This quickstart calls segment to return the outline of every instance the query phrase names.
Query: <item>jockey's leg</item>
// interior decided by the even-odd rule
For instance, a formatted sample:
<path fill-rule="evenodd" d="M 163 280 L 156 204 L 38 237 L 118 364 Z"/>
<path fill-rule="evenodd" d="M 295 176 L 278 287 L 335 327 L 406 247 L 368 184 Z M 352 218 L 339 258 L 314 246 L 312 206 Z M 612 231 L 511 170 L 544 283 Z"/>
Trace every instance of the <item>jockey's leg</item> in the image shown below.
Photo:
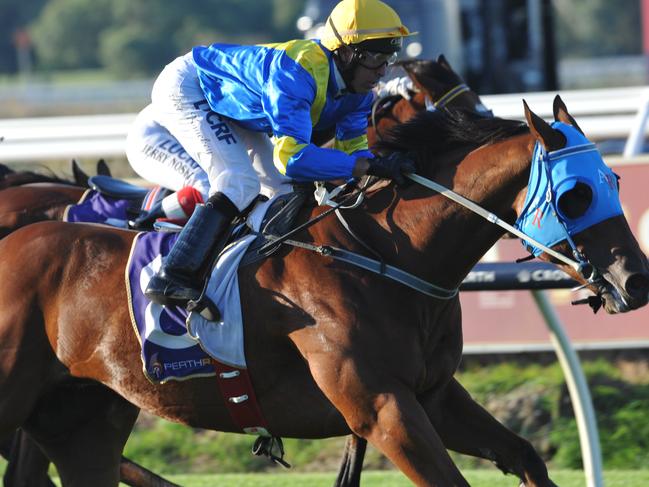
<path fill-rule="evenodd" d="M 185 305 L 187 301 L 198 299 L 202 286 L 196 276 L 234 216 L 248 206 L 259 195 L 260 185 L 259 179 L 253 168 L 249 153 L 250 148 L 242 136 L 248 133 L 246 129 L 212 111 L 202 91 L 192 59 L 190 54 L 177 59 L 165 67 L 155 83 L 152 92 L 152 101 L 157 119 L 174 137 L 207 174 L 210 186 L 208 203 L 203 207 L 198 207 L 184 228 L 166 260 L 160 273 L 151 280 L 146 291 L 148 298 L 161 304 Z"/>
<path fill-rule="evenodd" d="M 219 251 L 214 246 L 223 240 L 224 234 L 233 219 L 238 213 L 238 208 L 221 192 L 212 195 L 206 204 L 198 206 L 187 223 L 183 228 L 172 249 L 163 262 L 162 269 L 150 280 L 144 294 L 153 301 L 163 305 L 171 305 L 184 306 L 190 301 L 197 301 L 201 294 L 203 286 L 201 276 L 210 256 Z"/>
<path fill-rule="evenodd" d="M 293 190 L 290 178 L 280 173 L 274 164 L 273 155 L 274 147 L 269 137 L 264 133 L 239 130 L 237 133 L 244 143 L 248 148 L 248 155 L 253 165 L 253 167 L 259 179 L 261 188 L 260 193 L 272 199 L 276 195 L 288 193 Z"/>
<path fill-rule="evenodd" d="M 128 160 L 135 172 L 146 180 L 164 188 L 177 192 L 167 196 L 147 212 L 133 221 L 132 228 L 150 229 L 157 218 L 164 218 L 184 223 L 192 213 L 196 203 L 201 203 L 207 200 L 209 191 L 209 183 L 207 174 L 200 166 L 185 150 L 177 139 L 159 122 L 154 105 L 149 105 L 138 114 L 127 136 L 126 151 Z"/>
<path fill-rule="evenodd" d="M 193 187 L 198 191 L 205 202 L 208 198 L 209 184 L 208 175 L 185 149 L 175 136 L 161 124 L 153 105 L 149 105 L 138 114 L 127 135 L 126 148 L 127 159 L 134 171 L 142 178 L 154 184 L 177 192 L 186 187 Z"/>
<path fill-rule="evenodd" d="M 516 474 L 528 487 L 545 487 L 554 486 L 553 482 L 549 480 L 546 466 L 530 443 L 512 432 L 500 423 L 489 413 L 472 399 L 468 392 L 453 378 L 443 391 L 425 395 L 420 399 L 441 439 L 446 447 L 457 452 L 493 461 L 503 472 Z"/>

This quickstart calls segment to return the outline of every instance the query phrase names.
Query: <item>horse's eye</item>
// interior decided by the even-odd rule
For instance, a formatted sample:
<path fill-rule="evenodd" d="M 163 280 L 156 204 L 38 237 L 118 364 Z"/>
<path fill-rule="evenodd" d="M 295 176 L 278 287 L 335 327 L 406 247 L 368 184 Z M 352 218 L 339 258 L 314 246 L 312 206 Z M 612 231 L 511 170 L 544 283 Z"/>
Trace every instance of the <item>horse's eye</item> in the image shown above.
<path fill-rule="evenodd" d="M 588 184 L 578 182 L 573 189 L 567 191 L 560 196 L 557 206 L 558 211 L 567 218 L 572 219 L 578 218 L 584 215 L 590 206 L 593 198 L 592 190 Z"/>

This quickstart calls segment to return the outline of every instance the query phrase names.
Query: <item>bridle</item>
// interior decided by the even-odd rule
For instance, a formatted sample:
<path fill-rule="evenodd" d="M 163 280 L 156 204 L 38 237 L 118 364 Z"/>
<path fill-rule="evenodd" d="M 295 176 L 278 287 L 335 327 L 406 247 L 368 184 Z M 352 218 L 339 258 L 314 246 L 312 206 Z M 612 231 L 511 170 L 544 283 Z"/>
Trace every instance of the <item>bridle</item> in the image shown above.
<path fill-rule="evenodd" d="M 431 111 L 444 108 L 454 100 L 465 93 L 472 91 L 466 83 L 460 83 L 450 89 L 440 97 L 437 101 L 433 101 L 429 96 L 425 96 L 425 104 L 426 110 Z M 371 113 L 371 121 L 378 140 L 383 141 L 384 139 L 379 130 L 378 125 L 378 121 L 383 117 L 376 117 L 383 110 L 390 108 L 391 104 L 403 98 L 401 95 L 389 95 L 384 97 L 378 98 L 373 102 Z M 486 110 L 482 113 L 486 116 L 493 116 L 492 110 Z"/>
<path fill-rule="evenodd" d="M 448 91 L 440 97 L 437 101 L 433 101 L 426 97 L 427 107 L 428 109 L 430 102 L 435 109 L 440 109 L 445 107 L 456 98 L 464 93 L 471 91 L 471 89 L 464 83 L 460 83 Z"/>

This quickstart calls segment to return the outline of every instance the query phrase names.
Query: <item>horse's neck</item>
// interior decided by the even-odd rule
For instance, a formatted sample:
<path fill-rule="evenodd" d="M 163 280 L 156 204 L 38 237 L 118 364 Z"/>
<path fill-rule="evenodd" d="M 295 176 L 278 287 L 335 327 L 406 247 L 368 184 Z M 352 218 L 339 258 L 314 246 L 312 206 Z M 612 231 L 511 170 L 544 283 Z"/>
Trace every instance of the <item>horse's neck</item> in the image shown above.
<path fill-rule="evenodd" d="M 449 288 L 457 286 L 484 254 L 505 233 L 502 229 L 437 193 L 413 183 L 398 196 L 393 185 L 369 197 L 365 209 L 357 212 L 350 225 L 390 263 L 432 282 Z M 516 218 L 513 207 L 518 195 L 527 185 L 533 144 L 529 135 L 523 135 L 461 155 L 450 155 L 451 160 L 462 160 L 458 163 L 445 163 L 432 179 L 471 200 L 510 223 Z M 372 223 L 362 222 L 370 216 Z"/>

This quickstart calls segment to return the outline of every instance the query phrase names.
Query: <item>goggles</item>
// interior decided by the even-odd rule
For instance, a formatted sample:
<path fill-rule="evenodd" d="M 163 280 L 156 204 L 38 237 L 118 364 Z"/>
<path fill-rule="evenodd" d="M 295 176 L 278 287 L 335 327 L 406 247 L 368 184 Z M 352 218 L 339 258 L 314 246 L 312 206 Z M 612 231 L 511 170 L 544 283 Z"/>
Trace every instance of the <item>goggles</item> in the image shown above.
<path fill-rule="evenodd" d="M 396 52 L 390 53 L 375 52 L 355 49 L 355 59 L 358 64 L 368 69 L 373 70 L 394 64 L 396 62 L 398 54 Z"/>

